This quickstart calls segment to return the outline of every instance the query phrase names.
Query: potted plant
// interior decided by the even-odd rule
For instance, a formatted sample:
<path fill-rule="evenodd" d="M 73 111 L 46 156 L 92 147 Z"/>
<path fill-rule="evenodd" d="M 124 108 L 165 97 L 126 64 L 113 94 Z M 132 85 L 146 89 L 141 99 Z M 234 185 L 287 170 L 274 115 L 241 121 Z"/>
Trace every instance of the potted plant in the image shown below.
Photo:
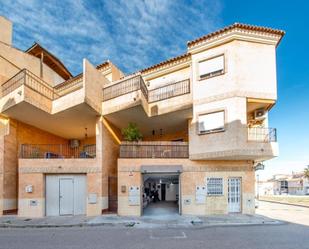
<path fill-rule="evenodd" d="M 128 141 L 132 142 L 136 141 L 137 142 L 141 140 L 142 139 L 142 135 L 139 129 L 135 123 L 129 123 L 127 128 L 122 129 L 122 134 L 125 140 Z"/>
<path fill-rule="evenodd" d="M 129 142 L 137 142 L 141 140 L 142 139 L 142 135 L 139 129 L 135 123 L 129 123 L 127 128 L 122 129 L 122 134 L 125 140 Z M 132 157 L 136 157 L 139 151 L 139 145 L 137 145 L 133 143 L 133 145 L 130 145 L 131 149 L 129 149 L 126 153 L 131 153 L 133 154 L 129 156 Z"/>

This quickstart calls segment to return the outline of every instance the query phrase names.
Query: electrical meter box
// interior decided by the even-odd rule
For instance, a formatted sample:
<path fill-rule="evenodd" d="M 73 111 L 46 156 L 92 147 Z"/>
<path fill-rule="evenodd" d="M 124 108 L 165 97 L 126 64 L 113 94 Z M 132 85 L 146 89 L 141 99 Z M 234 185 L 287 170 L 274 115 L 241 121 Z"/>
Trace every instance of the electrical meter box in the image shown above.
<path fill-rule="evenodd" d="M 206 186 L 196 186 L 196 204 L 205 204 L 206 202 L 206 194 L 207 196 Z"/>
<path fill-rule="evenodd" d="M 140 204 L 140 187 L 138 186 L 130 186 L 129 189 L 129 205 L 134 206 L 139 206 Z"/>
<path fill-rule="evenodd" d="M 95 193 L 90 193 L 88 196 L 88 203 L 91 204 L 96 204 L 97 202 L 97 194 Z"/>

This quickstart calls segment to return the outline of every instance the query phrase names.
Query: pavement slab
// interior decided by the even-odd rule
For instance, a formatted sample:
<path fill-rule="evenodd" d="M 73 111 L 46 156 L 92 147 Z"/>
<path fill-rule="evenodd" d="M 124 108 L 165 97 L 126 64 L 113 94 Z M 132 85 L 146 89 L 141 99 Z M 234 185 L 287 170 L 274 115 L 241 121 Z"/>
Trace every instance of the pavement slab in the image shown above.
<path fill-rule="evenodd" d="M 42 218 L 23 218 L 13 215 L 0 217 L 0 227 L 5 228 L 23 228 L 66 227 L 76 227 L 99 226 L 115 226 L 141 228 L 157 228 L 161 227 L 168 228 L 187 228 L 211 226 L 226 226 L 239 225 L 280 224 L 279 221 L 260 215 L 245 215 L 241 214 L 233 215 L 214 215 L 202 217 L 201 216 L 169 215 L 144 216 L 140 217 L 121 217 L 117 215 L 110 214 L 93 217 L 79 216 L 44 217 Z"/>

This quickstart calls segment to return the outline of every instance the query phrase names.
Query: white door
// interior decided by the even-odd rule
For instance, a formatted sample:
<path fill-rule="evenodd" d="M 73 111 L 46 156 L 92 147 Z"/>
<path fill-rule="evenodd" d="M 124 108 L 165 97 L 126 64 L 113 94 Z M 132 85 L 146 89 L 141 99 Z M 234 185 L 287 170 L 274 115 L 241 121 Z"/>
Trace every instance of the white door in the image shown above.
<path fill-rule="evenodd" d="M 59 179 L 58 175 L 47 175 L 46 178 L 46 215 L 49 216 L 58 216 L 59 214 Z"/>
<path fill-rule="evenodd" d="M 241 178 L 229 178 L 228 181 L 228 210 L 230 213 L 237 212 L 241 212 Z"/>
<path fill-rule="evenodd" d="M 81 215 L 86 213 L 86 205 L 87 201 L 86 197 L 87 193 L 87 188 L 86 175 L 78 174 L 70 175 L 60 174 L 56 175 L 52 174 L 46 176 L 46 216 L 72 215 Z"/>
<path fill-rule="evenodd" d="M 73 178 L 60 178 L 59 183 L 59 214 L 62 215 L 73 215 L 74 213 L 74 182 Z"/>

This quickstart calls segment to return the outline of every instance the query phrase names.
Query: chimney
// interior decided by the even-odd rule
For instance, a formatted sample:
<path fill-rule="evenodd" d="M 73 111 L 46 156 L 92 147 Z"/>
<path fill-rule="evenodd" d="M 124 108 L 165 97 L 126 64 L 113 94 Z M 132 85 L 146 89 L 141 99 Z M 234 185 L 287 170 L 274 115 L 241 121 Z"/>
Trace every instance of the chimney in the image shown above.
<path fill-rule="evenodd" d="M 5 18 L 6 17 L 0 16 L 0 42 L 4 43 L 10 46 L 12 45 L 12 22 Z"/>

